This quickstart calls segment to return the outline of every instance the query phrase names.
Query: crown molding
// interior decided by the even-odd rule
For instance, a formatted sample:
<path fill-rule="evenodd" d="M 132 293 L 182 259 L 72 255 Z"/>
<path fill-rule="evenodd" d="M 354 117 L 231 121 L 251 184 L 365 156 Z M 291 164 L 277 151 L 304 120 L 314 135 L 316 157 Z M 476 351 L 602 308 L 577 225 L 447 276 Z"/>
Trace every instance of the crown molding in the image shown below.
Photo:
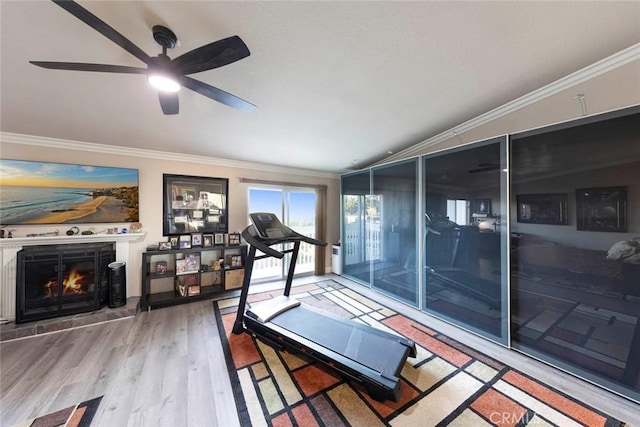
<path fill-rule="evenodd" d="M 338 179 L 340 174 L 314 170 L 310 170 L 273 165 L 261 163 L 202 156 L 189 155 L 177 153 L 102 144 L 46 137 L 5 132 L 0 132 L 0 142 L 60 149 L 64 149 L 97 153 L 145 158 L 172 161 L 179 161 L 244 169 L 281 173 L 311 177 Z"/>
<path fill-rule="evenodd" d="M 456 136 L 519 110 L 565 90 L 640 59 L 640 42 L 619 52 L 569 75 L 494 109 L 421 142 L 373 164 L 372 166 L 419 155 L 424 153 L 425 149 Z"/>

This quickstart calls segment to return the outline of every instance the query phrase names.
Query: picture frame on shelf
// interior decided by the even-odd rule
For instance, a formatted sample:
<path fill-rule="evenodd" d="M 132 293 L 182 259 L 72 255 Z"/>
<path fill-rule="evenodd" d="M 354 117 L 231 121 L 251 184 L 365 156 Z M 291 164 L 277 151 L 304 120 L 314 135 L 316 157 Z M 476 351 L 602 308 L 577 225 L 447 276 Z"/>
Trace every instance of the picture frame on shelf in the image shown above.
<path fill-rule="evenodd" d="M 168 265 L 167 261 L 158 261 L 154 263 L 153 272 L 158 275 L 163 275 L 167 273 L 168 269 Z"/>
<path fill-rule="evenodd" d="M 201 233 L 192 233 L 191 236 L 191 246 L 194 247 L 200 247 L 202 246 L 202 242 L 203 234 Z"/>
<path fill-rule="evenodd" d="M 243 265 L 242 260 L 242 256 L 238 254 L 234 254 L 232 255 L 227 255 L 225 262 L 226 267 L 229 268 L 233 268 L 242 267 Z"/>
<path fill-rule="evenodd" d="M 241 240 L 241 236 L 240 233 L 229 233 L 228 238 L 228 245 L 231 246 L 236 246 L 240 245 Z"/>
<path fill-rule="evenodd" d="M 213 237 L 215 236 L 208 234 L 204 234 L 206 235 L 203 235 L 202 243 L 202 247 L 212 247 L 213 245 Z"/>
<path fill-rule="evenodd" d="M 224 245 L 225 243 L 225 234 L 223 233 L 215 233 L 214 236 L 214 244 L 217 245 Z"/>
<path fill-rule="evenodd" d="M 191 236 L 189 235 L 183 235 L 179 236 L 179 248 L 182 249 L 190 249 L 191 247 Z"/>
<path fill-rule="evenodd" d="M 179 236 L 175 235 L 171 236 L 169 236 L 168 240 L 172 249 L 178 249 L 179 247 Z"/>
<path fill-rule="evenodd" d="M 189 254 L 184 258 L 180 259 L 176 259 L 176 275 L 195 273 L 200 270 L 200 258 L 199 254 Z"/>
<path fill-rule="evenodd" d="M 168 250 L 172 249 L 172 245 L 170 241 L 165 241 L 167 242 L 159 242 L 158 245 L 158 250 Z"/>

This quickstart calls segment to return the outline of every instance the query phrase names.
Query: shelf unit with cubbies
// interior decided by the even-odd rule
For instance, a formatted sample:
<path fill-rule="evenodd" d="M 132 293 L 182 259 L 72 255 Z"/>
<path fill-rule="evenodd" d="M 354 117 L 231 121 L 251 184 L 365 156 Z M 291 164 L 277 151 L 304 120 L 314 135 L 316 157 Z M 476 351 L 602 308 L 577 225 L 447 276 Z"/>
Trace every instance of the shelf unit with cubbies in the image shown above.
<path fill-rule="evenodd" d="M 230 290 L 241 288 L 244 275 L 244 267 L 247 251 L 246 245 L 223 246 L 219 246 L 164 250 L 149 250 L 143 253 L 142 266 L 142 284 L 141 309 L 158 308 L 191 302 L 197 300 L 209 299 L 222 294 Z"/>

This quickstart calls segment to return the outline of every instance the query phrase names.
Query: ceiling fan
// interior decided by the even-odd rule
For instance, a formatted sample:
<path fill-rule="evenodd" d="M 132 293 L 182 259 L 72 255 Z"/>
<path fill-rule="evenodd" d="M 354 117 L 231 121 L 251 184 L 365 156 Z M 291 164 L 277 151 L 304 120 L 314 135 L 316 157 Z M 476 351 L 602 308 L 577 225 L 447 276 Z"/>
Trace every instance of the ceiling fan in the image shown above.
<path fill-rule="evenodd" d="M 52 69 L 131 74 L 146 74 L 150 84 L 157 88 L 161 107 L 165 115 L 178 114 L 179 108 L 178 92 L 181 87 L 185 87 L 211 99 L 233 108 L 248 112 L 254 111 L 257 106 L 222 90 L 187 76 L 187 75 L 212 69 L 227 65 L 249 56 L 250 52 L 239 36 L 233 36 L 199 47 L 173 59 L 167 57 L 166 50 L 176 46 L 177 38 L 171 30 L 163 26 L 154 26 L 152 30 L 154 39 L 162 48 L 162 53 L 154 57 L 148 55 L 132 42 L 96 16 L 72 0 L 51 0 L 56 4 L 100 33 L 146 64 L 147 68 L 113 65 L 85 63 L 32 61 L 30 63 L 43 68 Z"/>

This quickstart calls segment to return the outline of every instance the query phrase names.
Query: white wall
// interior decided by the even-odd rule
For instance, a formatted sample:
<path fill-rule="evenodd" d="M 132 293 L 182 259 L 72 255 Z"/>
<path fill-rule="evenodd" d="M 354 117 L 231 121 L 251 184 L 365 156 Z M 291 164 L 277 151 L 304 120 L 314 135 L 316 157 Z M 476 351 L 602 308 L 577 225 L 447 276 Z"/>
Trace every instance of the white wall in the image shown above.
<path fill-rule="evenodd" d="M 278 168 L 274 166 L 208 159 L 181 158 L 180 154 L 157 153 L 131 150 L 132 155 L 123 154 L 123 150 L 109 150 L 108 146 L 65 141 L 60 149 L 55 147 L 57 141 L 2 133 L 0 157 L 7 159 L 54 162 L 132 168 L 139 170 L 139 186 L 140 220 L 147 235 L 144 241 L 132 244 L 132 262 L 126 267 L 130 270 L 127 296 L 139 296 L 141 292 L 141 255 L 149 244 L 167 240 L 162 234 L 163 206 L 163 173 L 229 178 L 229 231 L 240 231 L 248 225 L 248 185 L 240 183 L 240 178 L 248 178 L 327 186 L 327 240 L 330 244 L 339 240 L 339 179 L 337 175 L 312 171 Z M 63 233 L 74 224 L 34 226 L 10 226 L 5 229 L 15 229 L 14 236 L 24 236 L 30 233 L 41 233 L 56 230 Z M 330 271 L 331 252 L 329 244 L 325 252 L 325 271 Z M 108 224 L 114 226 L 125 227 L 129 224 Z M 108 226 L 96 225 L 97 230 Z"/>

